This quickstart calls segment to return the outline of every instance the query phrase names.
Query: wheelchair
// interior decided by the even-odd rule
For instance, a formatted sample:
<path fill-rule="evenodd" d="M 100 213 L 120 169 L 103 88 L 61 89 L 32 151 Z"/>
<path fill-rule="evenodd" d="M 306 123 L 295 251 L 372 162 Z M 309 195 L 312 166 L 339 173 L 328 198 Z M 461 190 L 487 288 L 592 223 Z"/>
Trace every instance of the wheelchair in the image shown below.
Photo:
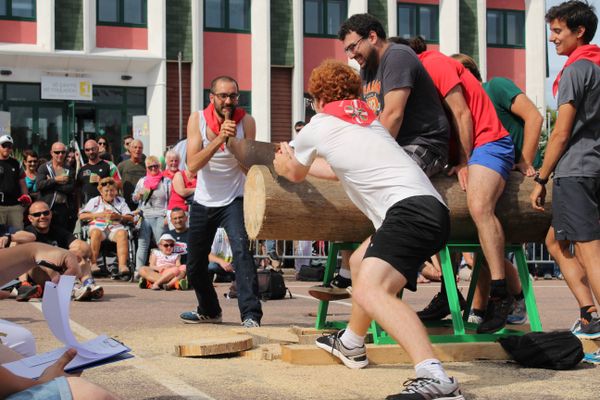
<path fill-rule="evenodd" d="M 113 279 L 118 279 L 120 275 L 118 267 L 117 252 L 117 244 L 106 238 L 101 244 L 98 258 L 95 262 L 100 269 L 99 275 L 109 276 Z M 130 224 L 124 224 L 126 230 L 128 235 L 128 243 L 127 266 L 129 273 L 129 281 L 133 281 L 135 272 L 136 258 L 137 230 L 134 222 Z M 80 239 L 85 241 L 91 244 L 89 221 L 80 221 L 81 225 L 81 235 Z"/>

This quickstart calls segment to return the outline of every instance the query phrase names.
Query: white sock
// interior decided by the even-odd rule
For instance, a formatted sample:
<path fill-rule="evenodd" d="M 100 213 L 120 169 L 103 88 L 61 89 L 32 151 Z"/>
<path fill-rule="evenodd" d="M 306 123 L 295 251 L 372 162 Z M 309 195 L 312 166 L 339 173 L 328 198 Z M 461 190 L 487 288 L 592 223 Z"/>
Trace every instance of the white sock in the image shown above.
<path fill-rule="evenodd" d="M 353 332 L 350 328 L 346 328 L 340 339 L 345 347 L 349 349 L 360 347 L 364 346 L 365 336 L 360 336 Z"/>
<path fill-rule="evenodd" d="M 339 270 L 339 275 L 344 278 L 349 279 L 351 279 L 351 272 L 349 268 L 346 268 L 342 266 Z"/>
<path fill-rule="evenodd" d="M 415 365 L 415 369 L 417 378 L 422 377 L 432 377 L 441 381 L 449 382 L 450 380 L 441 363 L 438 359 L 427 359 Z"/>

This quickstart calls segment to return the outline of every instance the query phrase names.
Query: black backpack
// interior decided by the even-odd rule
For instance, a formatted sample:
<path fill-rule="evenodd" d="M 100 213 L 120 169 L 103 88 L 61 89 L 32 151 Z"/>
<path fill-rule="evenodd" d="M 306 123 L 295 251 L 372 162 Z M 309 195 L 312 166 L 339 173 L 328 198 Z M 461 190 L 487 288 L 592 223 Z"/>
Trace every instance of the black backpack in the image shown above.
<path fill-rule="evenodd" d="M 584 357 L 583 347 L 581 341 L 569 331 L 556 331 L 552 332 L 533 332 L 520 336 L 509 336 L 498 340 L 504 349 L 520 364 L 526 367 L 551 369 L 556 370 L 566 370 L 575 367 Z"/>
<path fill-rule="evenodd" d="M 257 274 L 259 291 L 259 295 L 262 300 L 272 300 L 283 299 L 288 292 L 291 299 L 292 297 L 291 291 L 286 287 L 282 273 L 269 269 L 258 269 Z M 224 294 L 225 297 L 231 299 L 238 297 L 236 283 L 237 282 L 233 281 L 228 292 Z"/>
<path fill-rule="evenodd" d="M 323 281 L 325 270 L 325 266 L 322 264 L 311 264 L 309 265 L 302 265 L 297 275 L 297 280 L 302 281 Z"/>

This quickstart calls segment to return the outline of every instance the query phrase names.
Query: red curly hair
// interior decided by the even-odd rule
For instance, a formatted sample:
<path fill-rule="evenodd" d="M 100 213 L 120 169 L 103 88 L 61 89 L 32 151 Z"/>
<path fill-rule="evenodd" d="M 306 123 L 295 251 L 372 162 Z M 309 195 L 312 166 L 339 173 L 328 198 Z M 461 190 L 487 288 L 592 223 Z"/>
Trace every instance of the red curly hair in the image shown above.
<path fill-rule="evenodd" d="M 356 71 L 346 64 L 336 60 L 328 59 L 312 70 L 308 84 L 308 91 L 313 98 L 329 103 L 334 101 L 355 99 L 360 97 L 361 89 L 361 79 Z"/>

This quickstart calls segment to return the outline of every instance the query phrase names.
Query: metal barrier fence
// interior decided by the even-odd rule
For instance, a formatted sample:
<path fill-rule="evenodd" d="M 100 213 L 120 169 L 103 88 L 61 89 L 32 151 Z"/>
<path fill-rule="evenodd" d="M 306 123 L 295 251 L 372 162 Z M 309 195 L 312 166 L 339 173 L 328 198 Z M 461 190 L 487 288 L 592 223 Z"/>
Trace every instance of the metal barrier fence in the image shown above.
<path fill-rule="evenodd" d="M 327 256 L 328 242 L 320 241 L 316 246 L 311 246 L 311 251 L 307 255 L 305 244 L 311 242 L 297 241 L 276 241 L 276 245 L 277 253 L 282 262 L 286 260 L 309 259 L 325 260 Z M 525 246 L 525 252 L 528 264 L 554 264 L 554 260 L 552 259 L 544 245 L 540 243 L 528 243 L 523 245 Z M 255 259 L 260 260 L 268 258 L 267 252 L 264 246 L 264 241 L 255 241 L 253 245 Z"/>

